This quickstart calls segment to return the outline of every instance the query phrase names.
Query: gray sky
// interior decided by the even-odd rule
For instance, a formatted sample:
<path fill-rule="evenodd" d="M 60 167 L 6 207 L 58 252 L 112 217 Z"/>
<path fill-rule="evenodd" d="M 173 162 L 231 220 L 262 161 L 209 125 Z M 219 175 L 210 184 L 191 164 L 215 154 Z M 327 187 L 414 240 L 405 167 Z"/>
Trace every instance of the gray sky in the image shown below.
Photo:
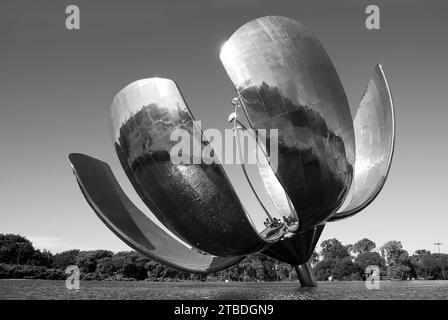
<path fill-rule="evenodd" d="M 197 0 L 187 1 L 41 1 L 1 0 L 0 8 L 0 233 L 20 233 L 32 239 L 36 246 L 56 251 L 72 248 L 121 250 L 128 248 L 103 225 L 83 198 L 66 159 L 69 152 L 82 152 L 109 162 L 127 192 L 139 207 L 147 211 L 132 189 L 120 166 L 111 142 L 109 127 L 109 107 L 115 94 L 127 84 L 138 79 L 156 76 L 171 78 L 178 83 L 192 111 L 205 127 L 227 128 L 226 118 L 232 110 L 230 102 L 235 93 L 219 60 L 219 49 L 224 42 L 239 26 L 252 19 L 267 15 L 284 15 L 302 22 L 312 29 L 324 45 L 335 65 L 346 91 L 352 109 L 356 108 L 364 88 L 376 63 L 382 63 L 390 84 L 395 102 L 397 126 L 396 150 L 388 181 L 378 198 L 366 209 L 354 217 L 327 225 L 320 240 L 335 237 L 347 245 L 367 236 L 379 245 L 389 240 L 400 240 L 409 252 L 423 247 L 434 251 L 434 241 L 444 241 L 443 252 L 448 252 L 448 215 L 446 196 L 448 176 L 446 169 L 448 109 L 446 103 L 448 64 L 448 44 L 446 40 L 448 3 L 442 0 L 422 1 L 409 0 L 271 1 L 260 0 L 240 1 Z M 377 4 L 381 10 L 381 31 L 369 31 L 364 28 L 365 9 L 368 4 Z M 77 4 L 81 11 L 81 31 L 65 30 L 65 9 L 68 4 Z"/>

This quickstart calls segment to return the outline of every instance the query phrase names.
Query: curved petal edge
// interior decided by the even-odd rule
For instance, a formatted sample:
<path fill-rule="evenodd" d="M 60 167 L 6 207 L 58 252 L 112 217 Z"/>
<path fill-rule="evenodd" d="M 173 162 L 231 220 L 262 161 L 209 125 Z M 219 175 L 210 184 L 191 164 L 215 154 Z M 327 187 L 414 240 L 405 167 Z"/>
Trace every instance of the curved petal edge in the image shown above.
<path fill-rule="evenodd" d="M 277 170 L 274 170 L 279 183 L 289 198 L 299 220 L 298 232 L 305 232 L 325 222 L 343 203 L 352 181 L 355 152 L 355 143 L 352 118 L 344 89 L 334 66 L 323 46 L 309 28 L 297 21 L 281 16 L 266 16 L 248 22 L 235 31 L 222 47 L 220 54 L 220 59 L 242 103 L 242 107 L 251 129 L 278 130 L 278 153 L 266 155 L 271 159 L 275 154 L 278 159 Z"/>
<path fill-rule="evenodd" d="M 116 235 L 132 248 L 150 258 L 174 268 L 187 272 L 206 273 L 222 270 L 240 261 L 244 257 L 235 257 L 227 258 L 214 256 L 183 244 L 164 231 L 134 205 L 119 185 L 108 164 L 97 159 L 81 154 L 69 154 L 69 160 L 81 190 L 87 201 L 104 224 Z"/>
<path fill-rule="evenodd" d="M 133 82 L 120 91 L 115 97 L 111 106 L 111 125 L 116 152 L 124 170 L 140 198 L 163 225 L 180 239 L 193 245 L 201 250 L 217 256 L 227 257 L 240 256 L 259 252 L 278 239 L 277 235 L 281 230 L 270 229 L 264 234 L 264 229 L 257 229 L 250 218 L 260 213 L 246 210 L 231 183 L 218 158 L 214 155 L 212 146 L 205 137 L 202 131 L 200 122 L 196 121 L 176 83 L 167 78 L 148 78 Z"/>
<path fill-rule="evenodd" d="M 382 189 L 387 178 L 393 157 L 395 138 L 395 121 L 393 101 L 389 85 L 381 65 L 377 65 L 370 80 L 357 110 L 353 123 L 355 132 L 356 150 L 356 158 L 353 183 L 349 192 L 352 196 L 338 212 L 328 220 L 335 221 L 354 215 L 369 205 L 376 197 Z"/>

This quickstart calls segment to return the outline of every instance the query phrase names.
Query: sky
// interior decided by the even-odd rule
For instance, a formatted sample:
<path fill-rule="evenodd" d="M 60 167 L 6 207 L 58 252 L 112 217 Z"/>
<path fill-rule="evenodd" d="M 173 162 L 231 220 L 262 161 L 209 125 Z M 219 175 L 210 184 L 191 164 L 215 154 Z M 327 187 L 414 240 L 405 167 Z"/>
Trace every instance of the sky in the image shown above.
<path fill-rule="evenodd" d="M 73 248 L 92 249 L 129 250 L 96 216 L 82 196 L 67 160 L 67 155 L 72 152 L 81 152 L 108 162 L 128 195 L 145 212 L 150 214 L 132 188 L 123 171 L 113 148 L 109 124 L 109 108 L 115 94 L 129 83 L 139 79 L 158 76 L 172 79 L 177 82 L 190 108 L 204 128 L 228 129 L 227 117 L 232 111 L 231 100 L 236 94 L 219 60 L 219 50 L 227 38 L 241 25 L 253 19 L 268 15 L 283 15 L 302 22 L 314 31 L 328 52 L 345 88 L 351 109 L 355 110 L 375 65 L 382 63 L 394 97 L 397 127 L 395 154 L 388 179 L 382 191 L 373 203 L 356 216 L 326 225 L 320 240 L 336 238 L 346 245 L 366 237 L 374 241 L 379 246 L 390 240 L 399 240 L 410 253 L 421 248 L 436 250 L 433 242 L 443 242 L 442 252 L 448 253 L 448 212 L 446 203 L 448 175 L 445 165 L 448 157 L 447 130 L 448 110 L 446 103 L 448 64 L 447 20 L 448 2 L 441 0 L 377 0 L 303 1 L 265 0 L 227 1 L 209 0 L 173 1 L 104 1 L 1 0 L 0 5 L 0 233 L 14 233 L 26 236 L 39 248 L 56 252 Z M 65 8 L 70 4 L 78 5 L 81 12 L 81 29 L 68 31 L 65 27 Z M 381 30 L 367 30 L 364 25 L 366 6 L 375 4 L 380 8 Z"/>

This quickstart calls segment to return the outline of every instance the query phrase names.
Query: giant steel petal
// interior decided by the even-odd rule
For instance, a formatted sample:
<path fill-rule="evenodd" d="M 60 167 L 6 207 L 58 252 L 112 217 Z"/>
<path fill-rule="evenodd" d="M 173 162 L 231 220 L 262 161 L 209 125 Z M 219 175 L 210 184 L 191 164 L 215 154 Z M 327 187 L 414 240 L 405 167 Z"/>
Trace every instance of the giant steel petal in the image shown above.
<path fill-rule="evenodd" d="M 258 141 L 257 137 L 247 130 L 246 126 L 240 122 L 237 122 L 241 129 L 236 128 L 234 131 L 234 135 L 237 142 L 236 145 L 239 150 L 241 143 L 244 139 L 248 139 L 253 142 L 248 144 L 253 146 L 255 150 L 254 152 L 257 166 L 257 174 L 249 173 L 243 160 L 242 163 L 243 171 L 249 184 L 253 185 L 253 181 L 257 179 L 257 177 L 261 178 L 264 189 L 274 205 L 276 209 L 283 219 L 288 232 L 284 233 L 284 237 L 290 236 L 298 230 L 298 216 L 288 196 L 284 190 L 273 170 L 276 166 L 269 163 L 269 160 L 263 147 Z M 259 194 L 262 190 L 257 190 L 252 186 L 254 194 Z M 259 196 L 258 198 L 259 202 L 263 201 Z M 270 150 L 271 156 L 272 156 L 272 150 Z"/>
<path fill-rule="evenodd" d="M 114 99 L 111 108 L 112 132 L 116 150 L 121 163 L 128 177 L 141 198 L 159 220 L 172 232 L 183 240 L 199 249 L 217 256 L 242 256 L 263 250 L 270 242 L 264 235 L 278 239 L 279 230 L 257 231 L 240 201 L 219 161 L 209 151 L 210 145 L 203 135 L 177 86 L 172 80 L 160 78 L 150 78 L 133 82 L 120 91 Z M 172 153 L 188 161 L 178 162 L 172 160 Z M 179 144 L 187 143 L 187 148 L 178 149 Z"/>
<path fill-rule="evenodd" d="M 110 168 L 106 163 L 94 158 L 81 154 L 69 154 L 69 160 L 83 194 L 100 219 L 105 223 L 107 227 L 132 248 L 141 253 L 157 261 L 178 269 L 189 272 L 207 273 L 222 270 L 240 261 L 241 257 L 226 258 L 213 256 L 197 249 L 183 244 L 167 233 L 153 222 L 132 203 L 122 190 L 115 178 Z"/>
<path fill-rule="evenodd" d="M 297 213 L 299 220 L 299 232 L 305 232 L 323 223 L 343 204 L 352 180 L 355 147 L 352 118 L 345 93 L 333 64 L 319 41 L 307 27 L 300 23 L 288 18 L 276 16 L 268 16 L 248 22 L 237 30 L 226 42 L 221 49 L 220 58 L 226 71 L 234 85 L 250 124 L 253 129 L 278 129 L 278 169 L 275 174 Z M 275 191 L 276 187 L 267 185 L 267 189 Z"/>
<path fill-rule="evenodd" d="M 395 127 L 394 108 L 390 88 L 381 65 L 377 65 L 374 70 L 373 75 L 369 82 L 358 108 L 354 120 L 354 125 L 356 144 L 356 157 L 354 179 L 350 192 L 352 196 L 347 205 L 334 215 L 329 221 L 334 221 L 354 215 L 369 205 L 379 193 L 383 187 L 387 178 L 393 156 L 395 136 Z"/>

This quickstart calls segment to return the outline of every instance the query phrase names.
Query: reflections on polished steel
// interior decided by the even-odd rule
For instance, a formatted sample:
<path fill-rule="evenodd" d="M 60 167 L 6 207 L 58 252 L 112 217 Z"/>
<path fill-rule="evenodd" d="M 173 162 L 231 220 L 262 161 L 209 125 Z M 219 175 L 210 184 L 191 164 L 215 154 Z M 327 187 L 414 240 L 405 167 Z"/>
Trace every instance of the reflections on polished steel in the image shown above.
<path fill-rule="evenodd" d="M 203 159 L 203 150 L 208 144 L 202 137 L 194 134 L 196 124 L 192 115 L 175 83 L 169 79 L 153 78 L 134 82 L 118 93 L 111 106 L 112 126 L 117 154 L 130 180 L 145 203 L 163 224 L 180 238 L 203 251 L 220 256 L 236 256 L 260 251 L 270 242 L 278 239 L 284 232 L 282 228 L 275 226 L 257 233 L 250 221 L 250 214 L 260 214 L 245 211 L 219 162 Z M 188 165 L 174 164 L 170 158 L 170 151 L 175 142 L 170 140 L 170 135 L 177 127 L 190 134 L 190 139 L 193 143 L 188 157 L 198 156 L 200 159 L 191 159 Z M 200 148 L 201 152 L 194 152 L 195 146 Z"/>
<path fill-rule="evenodd" d="M 333 65 L 321 44 L 308 28 L 296 21 L 283 17 L 263 17 L 247 23 L 238 29 L 223 46 L 220 55 L 221 60 L 241 99 L 244 110 L 252 127 L 270 129 L 276 127 L 279 131 L 278 170 L 276 174 L 281 185 L 285 190 L 299 217 L 299 231 L 307 231 L 325 221 L 342 205 L 352 180 L 355 146 L 351 114 L 343 88 Z"/>
<path fill-rule="evenodd" d="M 389 86 L 381 65 L 377 65 L 369 82 L 355 115 L 354 122 L 354 130 L 356 141 L 356 159 L 354 177 L 350 192 L 351 196 L 346 201 L 347 205 L 342 207 L 330 220 L 333 221 L 353 215 L 360 211 L 372 202 L 379 193 L 384 185 L 390 168 L 394 149 L 395 137 L 395 122 L 393 102 Z"/>
<path fill-rule="evenodd" d="M 69 159 L 82 193 L 102 221 L 119 237 L 134 249 L 158 261 L 188 272 L 213 272 L 231 266 L 247 255 L 259 252 L 295 266 L 302 286 L 317 286 L 309 261 L 326 222 L 338 220 L 352 215 L 369 205 L 382 189 L 389 171 L 394 150 L 395 120 L 390 89 L 381 65 L 376 67 L 353 121 L 342 85 L 331 61 L 321 44 L 308 28 L 296 21 L 284 17 L 268 16 L 251 21 L 237 30 L 222 47 L 220 58 L 239 96 L 233 100 L 234 110 L 228 120 L 233 123 L 233 135 L 239 152 L 241 139 L 248 137 L 254 140 L 253 146 L 262 151 L 253 173 L 243 161 L 241 168 L 259 206 L 243 206 L 220 163 L 209 150 L 210 144 L 196 123 L 176 84 L 169 79 L 151 78 L 133 82 L 118 93 L 111 106 L 111 125 L 116 152 L 127 175 L 139 195 L 155 216 L 146 216 L 126 196 L 106 163 L 82 154 L 70 154 Z M 186 163 L 171 162 L 170 152 L 175 142 L 169 137 L 178 128 L 192 143 L 181 151 Z M 271 149 L 269 136 L 264 139 L 246 129 L 278 129 L 278 147 Z M 239 117 L 238 110 L 243 111 L 249 125 L 245 126 Z M 274 203 L 269 209 L 261 198 L 261 193 Z M 275 155 L 278 159 L 276 171 L 273 165 Z M 255 188 L 255 179 L 261 187 Z"/>
<path fill-rule="evenodd" d="M 186 244 L 161 228 L 136 207 L 125 194 L 119 185 L 108 165 L 100 160 L 81 154 L 70 154 L 69 160 L 82 192 L 86 199 L 100 219 L 105 223 L 108 228 L 133 249 L 155 260 L 175 268 L 189 272 L 206 273 L 222 270 L 240 261 L 243 257 L 233 257 L 229 258 L 213 256 Z"/>

